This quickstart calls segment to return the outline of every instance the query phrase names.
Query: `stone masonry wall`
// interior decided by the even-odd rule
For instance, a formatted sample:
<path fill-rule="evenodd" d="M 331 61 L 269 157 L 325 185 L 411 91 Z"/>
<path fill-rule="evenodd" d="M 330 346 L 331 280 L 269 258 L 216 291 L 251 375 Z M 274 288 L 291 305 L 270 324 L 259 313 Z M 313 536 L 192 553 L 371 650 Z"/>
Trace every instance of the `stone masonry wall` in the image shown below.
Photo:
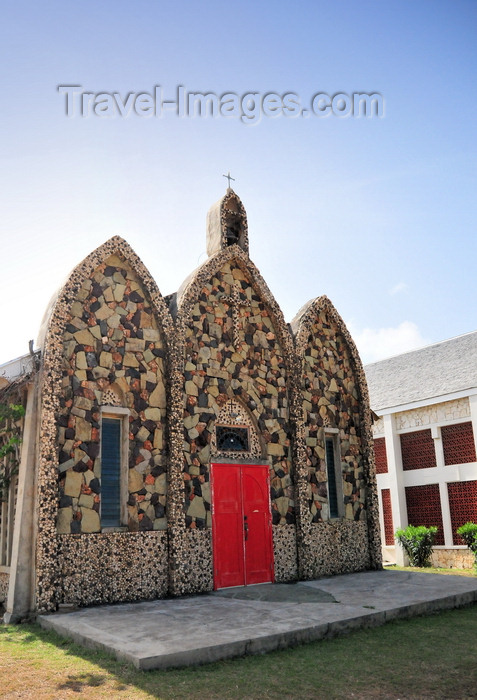
<path fill-rule="evenodd" d="M 62 390 L 58 415 L 58 431 L 60 482 L 57 533 L 100 532 L 101 485 L 100 432 L 100 407 L 111 405 L 126 408 L 129 414 L 128 527 L 130 531 L 162 530 L 166 529 L 166 452 L 164 439 L 166 416 L 166 386 L 164 362 L 165 352 L 161 334 L 147 295 L 134 272 L 125 261 L 114 255 L 99 265 L 83 283 L 71 307 L 71 317 L 66 325 L 63 336 L 64 356 Z"/>
<path fill-rule="evenodd" d="M 274 524 L 294 523 L 294 506 L 290 454 L 290 428 L 288 418 L 287 368 L 273 319 L 266 302 L 254 286 L 249 274 L 236 260 L 226 263 L 202 284 L 196 302 L 191 305 L 185 333 L 184 450 L 185 507 L 187 528 L 211 527 L 209 475 L 210 451 L 217 416 L 230 397 L 237 397 L 253 418 L 263 442 L 264 456 L 268 459 L 271 468 L 272 514 Z"/>
<path fill-rule="evenodd" d="M 42 354 L 42 408 L 38 481 L 40 494 L 37 551 L 37 610 L 54 610 L 59 602 L 86 604 L 148 598 L 211 590 L 213 583 L 209 466 L 215 450 L 214 433 L 218 415 L 223 421 L 233 398 L 246 414 L 248 426 L 255 436 L 250 454 L 269 463 L 276 581 L 380 567 L 380 546 L 370 416 L 366 384 L 357 352 L 340 317 L 325 296 L 315 301 L 301 319 L 295 344 L 281 312 L 257 269 L 237 244 L 215 253 L 190 279 L 177 296 L 176 325 L 146 268 L 124 241 L 115 237 L 89 256 L 74 270 L 53 308 Z M 98 433 L 101 406 L 118 406 L 130 412 L 128 531 L 100 533 L 101 476 Z M 341 521 L 327 521 L 321 476 L 324 455 L 319 448 L 327 425 L 339 428 L 347 512 Z"/>
<path fill-rule="evenodd" d="M 322 296 L 306 305 L 292 322 L 295 338 L 299 382 L 295 400 L 301 408 L 297 411 L 294 454 L 299 522 L 297 537 L 300 578 L 312 578 L 318 575 L 371 568 L 381 568 L 382 562 L 376 477 L 369 402 L 366 378 L 356 347 L 341 318 L 327 297 Z M 338 432 L 343 479 L 342 487 L 345 504 L 344 518 L 330 521 L 327 505 L 327 477 L 325 457 L 325 428 L 331 428 Z"/>
<path fill-rule="evenodd" d="M 271 469 L 274 520 L 284 527 L 295 518 L 290 455 L 288 376 L 292 364 L 293 342 L 280 310 L 259 272 L 241 246 L 233 245 L 214 254 L 186 283 L 177 294 L 177 326 L 183 374 L 173 381 L 173 397 L 182 403 L 184 433 L 181 437 L 182 456 L 177 462 L 171 458 L 169 501 L 169 516 L 170 590 L 175 594 L 213 589 L 212 547 L 210 529 L 209 462 L 217 453 L 214 449 L 214 431 L 218 416 L 222 421 L 232 398 L 249 417 L 246 423 L 259 440 L 258 448 L 253 437 L 248 458 L 267 460 Z M 201 571 L 190 566 L 192 550 L 195 560 L 200 561 Z M 177 448 L 174 437 L 170 448 Z M 293 574 L 286 574 L 289 580 Z"/>
<path fill-rule="evenodd" d="M 321 309 L 312 327 L 304 353 L 303 370 L 303 405 L 309 486 L 308 499 L 312 523 L 329 519 L 328 504 L 327 473 L 325 457 L 325 428 L 339 429 L 339 447 L 342 475 L 342 488 L 345 507 L 344 518 L 351 520 L 366 519 L 366 501 L 361 434 L 359 396 L 348 347 L 342 335 L 337 328 L 328 318 L 325 311 Z"/>
<path fill-rule="evenodd" d="M 155 283 L 142 263 L 125 241 L 116 236 L 96 250 L 75 268 L 57 298 L 47 321 L 42 351 L 41 384 L 42 403 L 38 466 L 38 514 L 36 599 L 38 611 L 54 610 L 60 601 L 85 603 L 136 598 L 129 587 L 138 570 L 142 581 L 137 584 L 142 598 L 165 594 L 167 571 L 165 520 L 166 475 L 167 467 L 164 435 L 167 386 L 165 358 L 174 363 L 174 331 L 171 317 Z M 99 407 L 118 404 L 128 409 L 130 421 L 128 532 L 111 532 L 101 536 L 94 534 L 99 528 L 100 484 L 98 431 Z M 125 565 L 128 560 L 133 562 L 132 571 Z"/>
<path fill-rule="evenodd" d="M 474 556 L 467 548 L 463 549 L 440 549 L 434 548 L 432 553 L 431 560 L 432 566 L 446 568 L 466 568 L 471 569 L 474 564 Z"/>

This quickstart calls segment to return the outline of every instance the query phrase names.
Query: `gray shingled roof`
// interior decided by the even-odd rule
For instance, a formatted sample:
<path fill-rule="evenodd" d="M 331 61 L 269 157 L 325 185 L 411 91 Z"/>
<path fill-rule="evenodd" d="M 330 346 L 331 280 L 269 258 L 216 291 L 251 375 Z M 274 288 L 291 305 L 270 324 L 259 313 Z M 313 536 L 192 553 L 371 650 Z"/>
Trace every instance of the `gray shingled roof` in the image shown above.
<path fill-rule="evenodd" d="M 365 370 L 369 388 L 371 408 L 376 411 L 443 396 L 477 387 L 477 330 L 451 339 L 365 366 Z"/>

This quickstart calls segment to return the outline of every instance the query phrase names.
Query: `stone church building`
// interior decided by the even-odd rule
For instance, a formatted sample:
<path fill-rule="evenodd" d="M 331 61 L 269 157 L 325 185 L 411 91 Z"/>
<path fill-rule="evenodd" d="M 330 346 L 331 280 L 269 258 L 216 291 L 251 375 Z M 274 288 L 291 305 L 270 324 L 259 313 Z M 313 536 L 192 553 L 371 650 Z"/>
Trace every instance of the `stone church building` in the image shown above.
<path fill-rule="evenodd" d="M 3 398 L 17 394 L 26 407 L 19 469 L 1 503 L 0 602 L 3 596 L 8 621 L 16 621 L 30 612 L 55 610 L 60 605 L 87 605 L 182 595 L 262 582 L 283 582 L 382 567 L 370 410 L 365 376 L 356 348 L 340 316 L 324 295 L 305 305 L 289 325 L 250 257 L 246 212 L 238 196 L 230 189 L 210 210 L 207 219 L 207 261 L 187 279 L 177 293 L 164 298 L 145 266 L 125 241 L 114 236 L 75 268 L 47 311 L 40 334 L 39 353 L 3 366 Z"/>

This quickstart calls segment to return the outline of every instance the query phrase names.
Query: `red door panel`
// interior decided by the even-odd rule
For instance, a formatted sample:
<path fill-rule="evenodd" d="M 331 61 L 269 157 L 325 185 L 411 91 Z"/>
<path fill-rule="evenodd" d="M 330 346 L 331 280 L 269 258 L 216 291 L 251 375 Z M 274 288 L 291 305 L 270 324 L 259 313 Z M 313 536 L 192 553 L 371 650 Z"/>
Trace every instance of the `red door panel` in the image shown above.
<path fill-rule="evenodd" d="M 245 558 L 246 580 L 247 584 L 270 582 L 272 578 L 271 518 L 270 513 L 268 475 L 268 466 L 247 466 L 242 466 L 242 484 L 244 517 L 248 527 L 247 536 L 245 542 Z"/>
<path fill-rule="evenodd" d="M 213 545 L 214 567 L 214 587 L 218 588 L 245 585 L 255 583 L 269 582 L 273 580 L 273 555 L 268 476 L 268 465 L 211 464 L 211 477 L 213 500 Z"/>
<path fill-rule="evenodd" d="M 214 500 L 213 515 L 214 580 L 216 588 L 244 585 L 243 520 L 242 507 L 239 496 L 241 491 L 241 476 L 239 467 L 235 465 L 227 465 L 226 469 L 221 465 L 212 471 Z"/>

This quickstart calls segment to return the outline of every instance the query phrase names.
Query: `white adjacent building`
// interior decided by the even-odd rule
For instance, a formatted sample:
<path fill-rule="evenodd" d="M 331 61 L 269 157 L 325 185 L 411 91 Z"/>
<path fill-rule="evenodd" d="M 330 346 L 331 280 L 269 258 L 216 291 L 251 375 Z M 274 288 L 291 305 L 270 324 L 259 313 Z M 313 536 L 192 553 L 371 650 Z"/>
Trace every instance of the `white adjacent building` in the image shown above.
<path fill-rule="evenodd" d="M 373 427 L 374 434 L 381 529 L 384 561 L 404 564 L 402 548 L 395 544 L 394 533 L 398 528 L 413 524 L 439 527 L 432 562 L 439 566 L 472 566 L 473 558 L 456 533 L 457 528 L 467 521 L 477 522 L 477 462 L 475 446 L 477 442 L 477 331 L 365 366 L 369 388 L 371 408 L 379 416 Z"/>

